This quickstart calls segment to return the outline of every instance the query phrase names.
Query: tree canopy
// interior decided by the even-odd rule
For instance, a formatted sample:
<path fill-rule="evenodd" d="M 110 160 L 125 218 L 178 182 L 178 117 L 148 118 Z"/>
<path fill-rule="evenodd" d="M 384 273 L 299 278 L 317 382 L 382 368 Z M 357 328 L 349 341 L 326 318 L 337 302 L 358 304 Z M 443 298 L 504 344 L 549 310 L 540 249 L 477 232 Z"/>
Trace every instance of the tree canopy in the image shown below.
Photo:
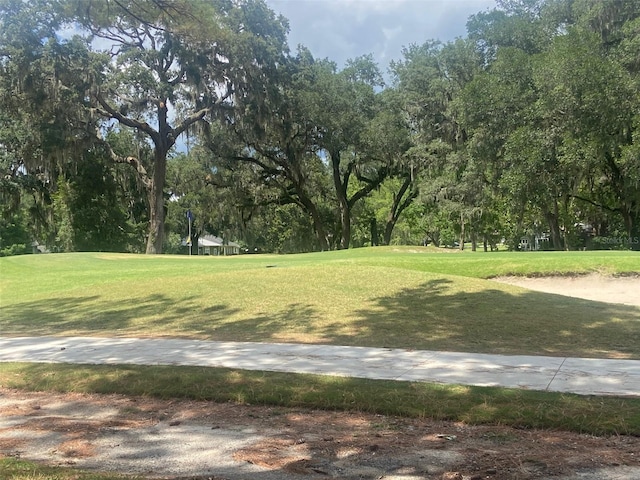
<path fill-rule="evenodd" d="M 315 57 L 302 45 L 292 53 L 287 46 L 288 23 L 261 0 L 36 0 L 29 2 L 0 0 L 0 254 L 23 253 L 38 243 L 59 250 L 100 250 L 160 252 L 186 252 L 180 241 L 186 237 L 185 210 L 195 212 L 194 234 L 212 233 L 256 251 L 306 251 L 392 243 L 483 244 L 487 248 L 500 242 L 517 249 L 522 238 L 537 238 L 554 248 L 640 248 L 640 5 L 616 0 L 499 0 L 495 9 L 470 16 L 467 37 L 444 43 L 434 38 L 404 48 L 402 58 L 390 62 L 388 81 L 370 54 L 350 60 L 343 66 Z"/>

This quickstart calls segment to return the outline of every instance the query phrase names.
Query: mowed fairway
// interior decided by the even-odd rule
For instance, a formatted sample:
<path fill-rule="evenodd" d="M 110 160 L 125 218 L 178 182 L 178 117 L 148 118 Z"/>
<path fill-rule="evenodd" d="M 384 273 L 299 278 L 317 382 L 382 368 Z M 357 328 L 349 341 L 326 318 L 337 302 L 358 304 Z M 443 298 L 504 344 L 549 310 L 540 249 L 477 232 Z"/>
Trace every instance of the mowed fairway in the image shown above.
<path fill-rule="evenodd" d="M 640 307 L 591 301 L 537 292 L 493 282 L 488 277 L 511 274 L 530 275 L 582 273 L 625 274 L 640 272 L 640 255 L 636 252 L 618 252 L 476 253 L 429 249 L 381 247 L 334 252 L 280 256 L 256 255 L 223 257 L 149 256 L 88 253 L 10 257 L 0 259 L 0 334 L 14 335 L 170 336 L 219 340 L 317 343 L 493 353 L 623 358 L 640 358 Z"/>

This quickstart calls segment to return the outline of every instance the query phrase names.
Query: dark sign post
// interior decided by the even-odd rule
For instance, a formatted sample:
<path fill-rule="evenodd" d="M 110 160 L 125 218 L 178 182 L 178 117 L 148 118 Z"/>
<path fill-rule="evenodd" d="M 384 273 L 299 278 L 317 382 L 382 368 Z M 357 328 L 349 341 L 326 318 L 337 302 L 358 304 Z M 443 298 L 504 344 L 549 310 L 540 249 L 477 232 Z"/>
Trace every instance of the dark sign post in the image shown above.
<path fill-rule="evenodd" d="M 188 238 L 186 244 L 189 248 L 189 255 L 193 254 L 192 253 L 192 232 L 191 234 L 193 216 L 191 211 L 187 209 L 186 216 L 188 220 Z"/>

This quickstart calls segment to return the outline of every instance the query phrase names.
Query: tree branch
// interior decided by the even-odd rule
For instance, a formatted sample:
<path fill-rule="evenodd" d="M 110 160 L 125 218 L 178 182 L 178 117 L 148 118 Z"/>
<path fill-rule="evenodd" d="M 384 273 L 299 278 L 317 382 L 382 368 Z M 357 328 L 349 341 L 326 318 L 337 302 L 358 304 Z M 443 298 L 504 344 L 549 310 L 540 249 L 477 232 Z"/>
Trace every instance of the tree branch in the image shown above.
<path fill-rule="evenodd" d="M 211 111 L 211 107 L 207 107 L 199 110 L 193 113 L 187 117 L 172 131 L 173 135 L 176 139 L 192 125 L 200 121 Z"/>
<path fill-rule="evenodd" d="M 215 101 L 214 104 L 203 108 L 193 113 L 187 117 L 178 125 L 171 132 L 176 139 L 192 125 L 200 121 L 217 106 L 219 106 L 233 94 L 233 90 L 228 84 L 227 92 Z"/>
<path fill-rule="evenodd" d="M 578 200 L 583 201 L 601 209 L 609 211 L 615 213 L 620 213 L 622 212 L 620 208 L 614 208 L 601 204 L 595 202 L 589 199 L 576 195 L 569 195 L 569 197 L 574 198 Z"/>
<path fill-rule="evenodd" d="M 155 130 L 146 122 L 139 121 L 135 119 L 125 116 L 108 104 L 101 94 L 97 92 L 96 96 L 97 100 L 104 110 L 97 109 L 98 113 L 108 118 L 113 118 L 123 125 L 138 129 L 150 136 L 156 145 L 160 144 L 160 134 Z"/>
<path fill-rule="evenodd" d="M 276 176 L 280 176 L 282 173 L 282 171 L 275 168 L 271 167 L 264 163 L 254 157 L 242 156 L 236 156 L 231 158 L 234 160 L 243 161 L 249 163 L 259 166 L 265 173 Z"/>
<path fill-rule="evenodd" d="M 388 169 L 384 168 L 380 170 L 377 178 L 373 180 L 369 179 L 365 182 L 367 184 L 355 193 L 348 201 L 349 208 L 352 208 L 354 204 L 362 198 L 366 196 L 380 185 L 386 179 L 387 175 L 387 170 Z"/>
<path fill-rule="evenodd" d="M 104 140 L 97 129 L 94 135 L 97 141 L 106 151 L 110 158 L 114 163 L 127 164 L 132 166 L 138 174 L 140 180 L 146 189 L 150 189 L 152 186 L 152 181 L 148 173 L 138 158 L 131 156 L 121 156 L 116 153 L 108 142 Z"/>

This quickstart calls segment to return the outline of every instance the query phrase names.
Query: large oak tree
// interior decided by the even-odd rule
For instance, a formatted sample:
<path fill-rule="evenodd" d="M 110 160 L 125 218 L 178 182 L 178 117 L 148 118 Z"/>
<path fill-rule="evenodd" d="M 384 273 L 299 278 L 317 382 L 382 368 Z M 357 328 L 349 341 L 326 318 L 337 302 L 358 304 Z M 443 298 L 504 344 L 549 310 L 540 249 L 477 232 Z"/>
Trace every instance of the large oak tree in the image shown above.
<path fill-rule="evenodd" d="M 225 0 L 64 0 L 47 6 L 51 16 L 35 15 L 38 8 L 19 3 L 19 8 L 4 7 L 2 13 L 10 16 L 8 24 L 16 22 L 27 26 L 14 30 L 23 36 L 11 40 L 14 44 L 21 41 L 48 45 L 66 52 L 70 45 L 85 47 L 68 55 L 52 56 L 52 73 L 55 77 L 41 101 L 43 108 L 48 108 L 69 90 L 74 92 L 66 104 L 59 102 L 64 112 L 56 117 L 56 122 L 70 123 L 69 111 L 85 121 L 73 124 L 74 132 L 59 141 L 64 142 L 75 135 L 88 143 L 99 144 L 108 151 L 113 162 L 129 164 L 134 168 L 147 194 L 149 219 L 146 253 L 161 253 L 164 239 L 165 193 L 167 158 L 182 134 L 199 126 L 205 129 L 232 110 L 242 111 L 247 103 L 262 95 L 265 78 L 272 74 L 286 50 L 287 21 L 272 12 L 262 0 L 229 1 Z M 135 150 L 119 150 L 110 145 L 105 133 L 114 128 L 132 130 L 154 148 L 149 159 L 138 156 Z M 9 58 L 8 62 L 22 62 L 14 69 L 23 80 L 33 77 L 33 69 L 26 55 L 20 58 Z M 33 39 L 34 19 L 40 18 L 45 25 L 35 25 L 44 33 Z M 17 90 L 29 90 L 30 83 L 17 81 Z M 58 40 L 64 32 L 76 33 L 72 40 Z M 80 75 L 70 75 L 82 66 L 86 69 Z M 56 19 L 56 29 L 44 27 L 53 25 L 52 18 Z"/>

